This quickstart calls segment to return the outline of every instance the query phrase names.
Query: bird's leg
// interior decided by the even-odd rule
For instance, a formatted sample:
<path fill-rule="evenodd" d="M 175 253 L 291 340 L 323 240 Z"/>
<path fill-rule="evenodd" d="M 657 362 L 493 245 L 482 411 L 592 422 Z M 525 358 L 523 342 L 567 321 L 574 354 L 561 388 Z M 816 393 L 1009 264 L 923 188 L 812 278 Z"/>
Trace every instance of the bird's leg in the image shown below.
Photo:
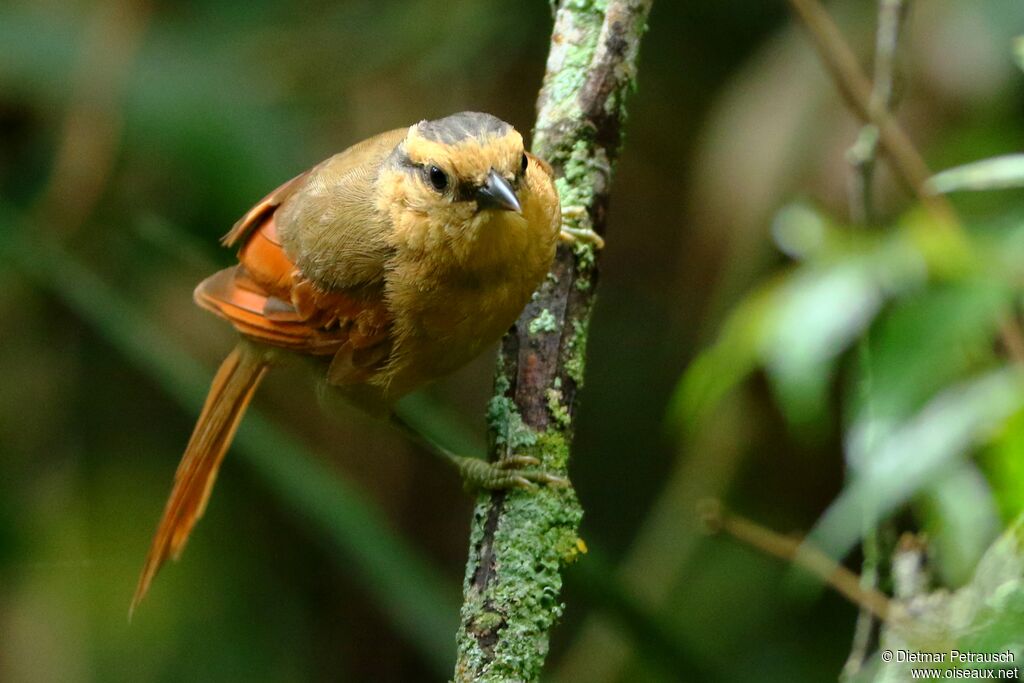
<path fill-rule="evenodd" d="M 498 462 L 490 462 L 480 458 L 457 455 L 427 436 L 406 421 L 399 414 L 391 414 L 391 422 L 411 440 L 453 465 L 459 473 L 467 489 L 501 490 L 515 488 L 533 489 L 540 485 L 563 487 L 568 485 L 567 479 L 534 469 L 541 462 L 533 456 L 513 455 L 501 458 Z"/>
<path fill-rule="evenodd" d="M 604 239 L 589 227 L 589 215 L 585 206 L 570 205 L 562 208 L 562 216 L 563 220 L 561 230 L 560 237 L 563 242 L 570 243 L 582 242 L 591 244 L 597 249 L 603 249 L 605 245 Z M 571 222 L 580 227 L 575 227 L 567 224 L 567 220 Z"/>

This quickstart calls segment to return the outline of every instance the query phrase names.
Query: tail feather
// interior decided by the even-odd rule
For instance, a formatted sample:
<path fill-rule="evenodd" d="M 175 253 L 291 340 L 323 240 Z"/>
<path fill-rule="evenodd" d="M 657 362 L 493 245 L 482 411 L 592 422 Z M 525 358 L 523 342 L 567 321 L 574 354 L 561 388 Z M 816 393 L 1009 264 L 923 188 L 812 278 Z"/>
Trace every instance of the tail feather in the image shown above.
<path fill-rule="evenodd" d="M 149 551 L 131 604 L 130 616 L 144 597 L 157 573 L 168 557 L 178 558 L 195 524 L 204 512 L 221 463 L 252 397 L 269 366 L 268 361 L 258 350 L 244 342 L 236 346 L 221 365 L 213 381 L 206 401 L 176 473 L 174 485 Z"/>

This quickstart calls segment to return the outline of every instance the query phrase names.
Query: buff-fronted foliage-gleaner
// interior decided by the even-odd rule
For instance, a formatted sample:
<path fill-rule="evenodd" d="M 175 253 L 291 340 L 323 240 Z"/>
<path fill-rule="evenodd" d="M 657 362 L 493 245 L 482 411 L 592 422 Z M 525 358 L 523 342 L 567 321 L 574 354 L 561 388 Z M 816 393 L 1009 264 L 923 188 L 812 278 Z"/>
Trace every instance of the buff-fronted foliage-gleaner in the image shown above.
<path fill-rule="evenodd" d="M 133 598 L 133 611 L 168 557 L 177 558 L 207 503 L 221 462 L 254 392 L 270 367 L 298 355 L 312 360 L 325 388 L 375 415 L 390 418 L 406 432 L 456 466 L 468 485 L 494 489 L 566 483 L 538 469 L 535 458 L 513 454 L 496 463 L 455 454 L 424 438 L 393 414 L 395 403 L 406 394 L 465 365 L 509 329 L 549 270 L 559 236 L 571 241 L 588 235 L 561 229 L 562 220 L 551 167 L 525 150 L 522 137 L 512 126 L 489 114 L 465 112 L 376 135 L 335 155 L 277 188 L 246 213 L 223 238 L 224 245 L 238 248 L 238 264 L 211 275 L 195 289 L 195 302 L 234 325 L 242 338 L 220 366 L 183 457 Z"/>

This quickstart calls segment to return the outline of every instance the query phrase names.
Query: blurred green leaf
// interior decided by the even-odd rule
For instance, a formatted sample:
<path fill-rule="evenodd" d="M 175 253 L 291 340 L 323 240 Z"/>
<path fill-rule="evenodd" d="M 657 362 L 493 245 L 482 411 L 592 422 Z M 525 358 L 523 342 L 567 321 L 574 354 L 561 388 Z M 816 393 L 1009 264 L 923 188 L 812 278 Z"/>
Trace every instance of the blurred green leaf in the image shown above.
<path fill-rule="evenodd" d="M 1013 42 L 1013 52 L 1016 63 L 1024 71 L 1024 36 L 1017 36 Z"/>
<path fill-rule="evenodd" d="M 928 487 L 923 496 L 924 521 L 933 552 L 932 556 L 943 584 L 947 586 L 961 586 L 969 580 L 979 560 L 997 535 L 1000 527 L 997 507 L 988 483 L 973 463 L 964 462 L 953 466 Z"/>
<path fill-rule="evenodd" d="M 1024 620 L 1024 517 L 1020 517 L 1013 522 L 990 547 L 980 561 L 970 584 L 956 592 L 955 600 L 960 601 L 962 611 L 969 615 L 962 641 L 966 647 L 976 647 L 984 651 L 1013 650 L 1018 658 L 1024 653 L 1024 628 L 1020 628 Z"/>
<path fill-rule="evenodd" d="M 827 236 L 823 222 L 817 224 L 810 209 L 790 207 L 778 222 L 778 229 L 796 252 L 814 257 L 764 286 L 742 301 L 726 322 L 719 340 L 692 363 L 677 386 L 671 409 L 675 423 L 692 427 L 726 395 L 729 390 L 761 364 L 766 369 L 789 420 L 798 425 L 822 418 L 826 404 L 825 396 L 836 358 L 856 340 L 890 297 L 919 289 L 927 280 L 931 259 L 950 272 L 961 270 L 960 244 L 919 238 L 916 224 L 909 220 L 906 228 L 891 236 L 841 239 Z"/>
<path fill-rule="evenodd" d="M 778 211 L 772 223 L 772 234 L 775 242 L 781 252 L 796 260 L 804 260 L 819 254 L 830 238 L 831 227 L 820 212 L 803 203 L 797 202 L 787 205 Z"/>
<path fill-rule="evenodd" d="M 1024 154 L 1011 154 L 970 163 L 937 173 L 927 181 L 927 190 L 934 194 L 944 194 L 957 191 L 978 191 L 1024 187 Z"/>
<path fill-rule="evenodd" d="M 692 432 L 707 417 L 732 389 L 756 368 L 759 360 L 759 349 L 765 323 L 771 311 L 778 306 L 780 282 L 776 281 L 764 286 L 746 297 L 736 308 L 724 324 L 718 340 L 691 363 L 677 385 L 670 404 L 669 413 L 671 424 L 677 428 Z"/>
<path fill-rule="evenodd" d="M 991 483 L 997 503 L 1004 520 L 1013 520 L 1024 512 L 1024 411 L 1019 411 L 1009 419 L 995 437 L 990 447 L 981 452 L 980 461 Z"/>
<path fill-rule="evenodd" d="M 921 410 L 880 439 L 863 460 L 863 465 L 851 482 L 826 512 L 808 538 L 809 542 L 834 557 L 842 556 L 858 541 L 865 525 L 872 525 L 943 475 L 951 465 L 989 437 L 1007 418 L 1024 405 L 1024 374 L 1014 367 L 990 372 L 941 392 Z"/>
<path fill-rule="evenodd" d="M 1012 304 L 1012 293 L 998 283 L 986 280 L 972 280 L 967 282 L 947 285 L 916 293 L 900 301 L 882 316 L 872 330 L 869 353 L 860 356 L 847 391 L 850 406 L 846 439 L 847 460 L 856 473 L 863 465 L 867 444 L 885 435 L 945 386 L 994 361 L 993 340 L 997 332 L 999 317 Z M 870 378 L 870 392 L 865 396 L 860 390 Z"/>
<path fill-rule="evenodd" d="M 870 261 L 853 259 L 821 267 L 801 271 L 787 283 L 780 294 L 779 303 L 766 326 L 761 348 L 762 358 L 783 407 L 792 423 L 804 423 L 820 419 L 825 415 L 826 396 L 834 359 L 853 342 L 868 325 L 883 304 L 884 294 L 873 276 Z"/>

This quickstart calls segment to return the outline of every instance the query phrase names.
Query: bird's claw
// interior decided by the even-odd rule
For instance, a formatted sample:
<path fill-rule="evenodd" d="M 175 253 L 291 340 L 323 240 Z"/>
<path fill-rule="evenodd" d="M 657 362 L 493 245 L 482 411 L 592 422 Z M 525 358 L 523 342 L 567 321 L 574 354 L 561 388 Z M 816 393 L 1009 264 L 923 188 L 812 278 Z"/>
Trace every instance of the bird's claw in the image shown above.
<path fill-rule="evenodd" d="M 568 487 L 569 483 L 567 479 L 542 471 L 528 469 L 539 465 L 540 461 L 536 457 L 520 455 L 511 455 L 492 463 L 476 458 L 460 458 L 456 464 L 468 489 L 506 490 L 516 488 L 532 490 L 544 485 L 560 488 Z"/>
<path fill-rule="evenodd" d="M 561 241 L 572 244 L 579 242 L 589 243 L 599 250 L 603 249 L 605 245 L 605 241 L 599 234 L 588 228 L 575 228 L 563 227 L 560 234 Z"/>
<path fill-rule="evenodd" d="M 587 243 L 599 250 L 604 248 L 605 244 L 604 239 L 589 227 L 571 227 L 565 224 L 567 219 L 578 224 L 588 225 L 588 213 L 586 207 L 580 206 L 567 206 L 562 208 L 562 214 L 563 222 L 560 234 L 561 241 L 571 244 L 579 242 Z"/>

